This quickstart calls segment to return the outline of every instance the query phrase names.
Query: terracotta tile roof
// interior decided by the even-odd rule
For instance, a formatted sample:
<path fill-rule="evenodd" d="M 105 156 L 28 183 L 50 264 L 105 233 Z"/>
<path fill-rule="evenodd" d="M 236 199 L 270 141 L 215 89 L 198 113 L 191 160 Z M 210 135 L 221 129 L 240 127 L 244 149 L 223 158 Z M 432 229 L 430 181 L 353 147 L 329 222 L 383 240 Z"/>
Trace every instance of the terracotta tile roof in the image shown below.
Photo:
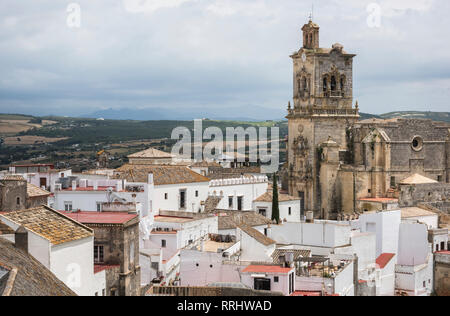
<path fill-rule="evenodd" d="M 148 183 L 148 176 L 151 172 L 153 175 L 153 180 L 155 185 L 165 185 L 185 183 L 192 183 L 209 182 L 210 179 L 195 172 L 184 166 L 148 165 L 136 165 L 126 164 L 116 170 L 117 174 L 114 178 L 125 179 L 129 182 L 135 182 Z"/>
<path fill-rule="evenodd" d="M 312 297 L 321 296 L 321 292 L 304 291 L 296 291 L 290 295 L 293 296 L 297 296 Z"/>
<path fill-rule="evenodd" d="M 115 269 L 116 268 L 120 268 L 120 265 L 94 265 L 94 274 L 96 274 L 105 270 Z"/>
<path fill-rule="evenodd" d="M 376 260 L 376 264 L 382 269 L 394 258 L 395 254 L 391 253 L 382 253 Z"/>
<path fill-rule="evenodd" d="M 149 148 L 149 149 L 132 154 L 127 157 L 130 158 L 171 158 L 174 156 L 173 155 L 156 149 L 154 148 Z"/>
<path fill-rule="evenodd" d="M 419 207 L 407 207 L 403 208 L 400 208 L 401 212 L 401 217 L 404 218 L 418 217 L 427 216 L 437 216 L 439 215 L 435 213 L 424 209 Z"/>
<path fill-rule="evenodd" d="M 89 228 L 75 221 L 48 207 L 43 206 L 35 208 L 11 212 L 2 214 L 1 216 L 8 220 L 13 222 L 20 226 L 21 224 L 27 229 L 41 236 L 46 239 L 54 245 L 56 245 L 89 237 L 93 236 L 93 231 Z"/>
<path fill-rule="evenodd" d="M 216 196 L 208 196 L 205 202 L 205 206 L 204 211 L 205 213 L 209 213 L 215 211 L 218 205 L 222 199 L 222 197 Z"/>
<path fill-rule="evenodd" d="M 281 264 L 285 263 L 280 261 L 280 256 L 286 255 L 288 253 L 292 253 L 294 254 L 293 259 L 294 261 L 301 257 L 306 258 L 310 257 L 311 255 L 311 250 L 288 249 L 277 249 L 272 253 L 273 263 L 277 264 Z"/>
<path fill-rule="evenodd" d="M 202 161 L 200 162 L 196 162 L 190 166 L 193 167 L 204 167 L 202 168 L 211 167 L 222 168 L 222 167 L 219 163 L 215 162 Z"/>
<path fill-rule="evenodd" d="M 11 296 L 76 296 L 76 294 L 71 290 L 52 273 L 32 256 L 25 252 L 18 249 L 9 241 L 0 238 L 0 267 L 7 271 L 8 273 L 3 280 L 0 280 L 0 296 L 4 295 Z M 10 281 L 12 286 L 8 288 L 5 286 L 7 281 Z"/>
<path fill-rule="evenodd" d="M 27 184 L 27 196 L 30 198 L 38 197 L 47 196 L 51 195 L 51 192 L 49 192 L 38 187 L 32 184 L 28 183 Z"/>
<path fill-rule="evenodd" d="M 273 197 L 273 192 L 269 191 L 259 196 L 256 200 L 255 198 L 254 202 L 270 202 L 271 204 Z M 300 198 L 291 196 L 286 194 L 282 194 L 280 192 L 278 196 L 279 202 L 296 201 L 300 200 Z"/>
<path fill-rule="evenodd" d="M 245 268 L 244 268 L 242 272 L 255 273 L 270 273 L 283 274 L 287 274 L 295 269 L 293 268 L 286 268 L 279 266 L 259 265 L 250 265 Z"/>
<path fill-rule="evenodd" d="M 408 185 L 417 184 L 423 184 L 438 183 L 437 181 L 426 177 L 419 174 L 415 174 L 401 181 L 400 184 Z"/>
<path fill-rule="evenodd" d="M 240 224 L 245 224 L 252 227 L 259 226 L 267 225 L 273 223 L 269 219 L 255 212 L 228 211 L 224 211 L 216 210 L 216 214 L 218 215 L 218 226 L 219 230 L 234 229 Z"/>
<path fill-rule="evenodd" d="M 131 214 L 124 212 L 81 212 L 83 211 L 77 212 L 68 212 L 60 211 L 60 213 L 74 220 L 83 224 L 124 224 L 138 217 L 138 214 Z"/>
<path fill-rule="evenodd" d="M 14 234 L 14 230 L 13 230 L 8 226 L 1 221 L 1 218 L 0 221 L 0 235 L 3 235 Z"/>
<path fill-rule="evenodd" d="M 276 242 L 263 234 L 257 230 L 253 228 L 243 224 L 238 226 L 238 228 L 239 228 L 248 235 L 253 238 L 260 243 L 266 246 L 270 246 L 271 245 L 276 244 Z"/>

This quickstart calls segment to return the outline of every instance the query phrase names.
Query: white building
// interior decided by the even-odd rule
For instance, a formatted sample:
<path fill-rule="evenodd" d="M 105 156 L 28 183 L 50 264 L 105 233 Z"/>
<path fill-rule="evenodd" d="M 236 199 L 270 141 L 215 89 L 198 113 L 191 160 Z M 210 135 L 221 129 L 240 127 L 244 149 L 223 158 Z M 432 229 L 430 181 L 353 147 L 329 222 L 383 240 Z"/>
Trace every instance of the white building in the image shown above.
<path fill-rule="evenodd" d="M 279 193 L 278 197 L 279 203 L 279 217 L 282 222 L 299 222 L 303 221 L 303 216 L 301 206 L 301 199 L 284 194 Z M 253 201 L 253 208 L 257 213 L 262 215 L 270 219 L 272 218 L 272 207 L 273 193 L 270 191 L 268 191 L 263 194 Z"/>
<path fill-rule="evenodd" d="M 242 283 L 255 290 L 262 290 L 283 293 L 286 297 L 295 292 L 295 268 L 287 267 L 283 267 L 272 265 L 250 265 L 242 270 Z"/>
<path fill-rule="evenodd" d="M 218 234 L 218 220 L 216 216 L 195 215 L 191 213 L 169 212 L 162 212 L 155 217 L 149 236 L 142 236 L 140 263 L 143 267 L 141 272 L 143 285 L 156 278 L 162 277 L 164 284 L 172 284 L 179 279 L 178 275 L 180 268 L 180 251 L 185 248 L 194 247 L 202 241 L 207 239 L 210 234 Z"/>
<path fill-rule="evenodd" d="M 431 246 L 428 242 L 428 234 L 427 225 L 422 223 L 407 221 L 401 223 L 400 227 L 399 248 L 397 264 L 395 270 L 396 280 L 395 282 L 396 294 L 405 294 L 411 296 L 428 296 L 432 293 L 433 287 L 433 256 Z"/>
<path fill-rule="evenodd" d="M 51 190 L 52 184 L 60 178 L 68 177 L 72 176 L 72 171 L 69 169 L 55 169 L 53 164 L 26 164 L 22 165 L 15 165 L 10 167 L 9 172 L 13 174 L 19 174 L 23 176 L 27 181 L 27 182 L 37 186 L 46 190 Z"/>
<path fill-rule="evenodd" d="M 133 165 L 129 164 L 118 168 L 115 178 L 125 180 L 129 183 L 140 184 L 149 184 L 151 180 L 154 186 L 151 198 L 151 208 L 156 212 L 161 211 L 177 211 L 199 213 L 202 209 L 202 204 L 207 200 L 210 179 L 195 172 L 184 166 L 160 165 Z"/>
<path fill-rule="evenodd" d="M 276 242 L 252 227 L 242 224 L 237 227 L 236 240 L 240 242 L 241 247 L 240 260 L 243 261 L 272 262 L 273 260 L 272 255 L 276 248 Z"/>
<path fill-rule="evenodd" d="M 243 177 L 215 180 L 211 180 L 209 186 L 209 194 L 213 196 L 218 196 L 222 198 L 217 206 L 217 209 L 224 210 L 250 211 L 254 210 L 253 203 L 254 200 L 266 192 L 268 187 L 268 178 L 265 176 L 253 176 L 249 177 Z"/>
<path fill-rule="evenodd" d="M 104 289 L 104 280 L 100 280 L 94 276 L 94 235 L 91 229 L 47 207 L 41 207 L 25 210 L 0 214 L 1 221 L 15 231 L 21 227 L 25 228 L 27 232 L 28 248 L 28 252 L 54 274 L 57 278 L 63 282 L 78 295 L 87 296 L 93 296 L 97 293 L 102 293 Z"/>

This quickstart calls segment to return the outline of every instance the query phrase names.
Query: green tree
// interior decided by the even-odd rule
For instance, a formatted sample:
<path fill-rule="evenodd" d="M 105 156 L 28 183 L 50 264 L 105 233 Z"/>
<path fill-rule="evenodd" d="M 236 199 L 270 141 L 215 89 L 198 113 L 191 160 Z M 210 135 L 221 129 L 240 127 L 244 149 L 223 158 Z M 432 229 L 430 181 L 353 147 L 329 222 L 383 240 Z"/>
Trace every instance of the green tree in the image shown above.
<path fill-rule="evenodd" d="M 278 224 L 280 223 L 279 206 L 278 192 L 277 177 L 275 173 L 273 175 L 273 189 L 272 208 L 272 221 L 276 221 L 277 225 Z"/>

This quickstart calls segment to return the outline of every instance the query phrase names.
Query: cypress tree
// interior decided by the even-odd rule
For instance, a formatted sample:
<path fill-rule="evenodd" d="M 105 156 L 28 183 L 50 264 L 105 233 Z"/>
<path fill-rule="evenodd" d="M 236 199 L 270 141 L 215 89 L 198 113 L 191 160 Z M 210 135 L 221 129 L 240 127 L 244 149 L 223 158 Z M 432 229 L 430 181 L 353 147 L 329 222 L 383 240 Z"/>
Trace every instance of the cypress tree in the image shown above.
<path fill-rule="evenodd" d="M 279 207 L 278 192 L 277 177 L 275 173 L 273 175 L 273 185 L 272 204 L 272 221 L 276 221 L 277 224 L 281 223 L 280 222 Z"/>

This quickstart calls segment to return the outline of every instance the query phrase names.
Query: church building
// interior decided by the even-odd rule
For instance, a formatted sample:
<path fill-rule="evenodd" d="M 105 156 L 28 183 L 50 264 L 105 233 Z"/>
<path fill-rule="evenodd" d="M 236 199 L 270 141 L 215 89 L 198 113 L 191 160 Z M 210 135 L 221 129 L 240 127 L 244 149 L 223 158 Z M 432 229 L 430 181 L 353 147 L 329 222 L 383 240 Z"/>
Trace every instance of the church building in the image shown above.
<path fill-rule="evenodd" d="M 419 174 L 442 183 L 448 183 L 450 172 L 450 126 L 445 123 L 434 122 L 430 120 L 395 119 L 391 120 L 368 120 L 360 121 L 358 102 L 353 103 L 353 60 L 356 55 L 346 52 L 341 44 L 336 43 L 330 48 L 319 48 L 319 26 L 311 20 L 302 27 L 303 37 L 303 44 L 300 50 L 292 55 L 293 65 L 293 105 L 289 102 L 287 115 L 289 130 L 288 144 L 287 183 L 289 194 L 300 198 L 303 211 L 313 211 L 316 218 L 337 219 L 342 215 L 362 212 L 359 201 L 363 199 L 378 199 L 398 197 L 399 183 L 411 175 Z"/>

